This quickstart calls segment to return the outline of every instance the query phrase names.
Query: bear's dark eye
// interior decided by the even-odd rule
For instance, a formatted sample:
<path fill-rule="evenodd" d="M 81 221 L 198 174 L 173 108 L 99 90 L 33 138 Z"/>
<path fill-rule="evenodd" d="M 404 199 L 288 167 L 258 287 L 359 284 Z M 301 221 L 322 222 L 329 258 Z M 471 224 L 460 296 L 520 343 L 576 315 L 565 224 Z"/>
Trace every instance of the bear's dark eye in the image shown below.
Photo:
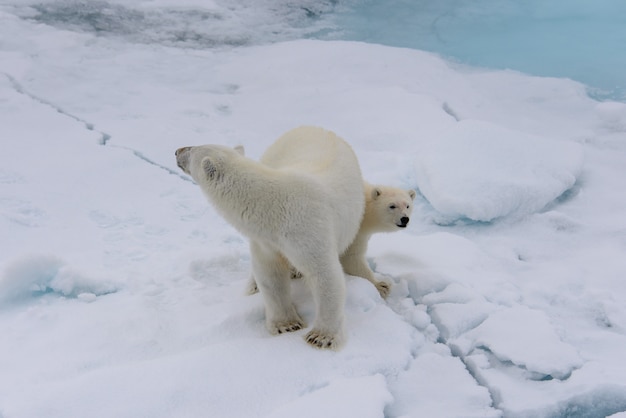
<path fill-rule="evenodd" d="M 394 205 L 390 205 L 389 207 L 390 209 L 394 209 L 397 207 Z"/>
<path fill-rule="evenodd" d="M 410 205 L 407 205 L 406 208 L 409 209 L 410 207 Z"/>

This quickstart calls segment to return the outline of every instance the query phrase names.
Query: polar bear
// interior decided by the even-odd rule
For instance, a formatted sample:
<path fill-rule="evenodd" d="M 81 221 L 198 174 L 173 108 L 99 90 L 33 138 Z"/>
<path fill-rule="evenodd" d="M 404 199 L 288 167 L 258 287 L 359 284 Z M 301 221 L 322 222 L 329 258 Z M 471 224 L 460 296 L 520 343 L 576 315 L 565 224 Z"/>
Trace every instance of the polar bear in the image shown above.
<path fill-rule="evenodd" d="M 358 234 L 347 250 L 341 255 L 340 260 L 345 273 L 367 279 L 375 286 L 384 299 L 388 296 L 390 289 L 389 284 L 383 281 L 377 281 L 366 259 L 366 255 L 369 239 L 374 233 L 383 232 L 391 232 L 406 228 L 413 210 L 413 201 L 416 195 L 415 190 L 408 190 L 387 186 L 375 186 L 365 183 L 365 197 L 366 201 L 365 210 Z"/>
<path fill-rule="evenodd" d="M 307 342 L 316 348 L 339 349 L 344 341 L 345 278 L 339 258 L 353 241 L 359 229 L 365 206 L 363 179 L 357 159 L 350 145 L 333 133 L 321 128 L 304 126 L 287 132 L 270 146 L 258 162 L 243 156 L 243 146 L 233 149 L 218 145 L 206 145 L 180 148 L 176 152 L 177 163 L 181 169 L 192 177 L 221 215 L 250 240 L 252 270 L 265 303 L 266 325 L 271 334 L 295 331 L 306 326 L 293 305 L 290 293 L 290 271 L 292 266 L 305 275 L 311 287 L 317 311 L 313 328 L 304 336 Z"/>
<path fill-rule="evenodd" d="M 406 190 L 390 186 L 372 185 L 365 181 L 364 185 L 365 193 L 365 210 L 359 230 L 353 242 L 341 256 L 340 261 L 345 273 L 367 279 L 376 287 L 382 298 L 389 296 L 390 286 L 386 281 L 377 281 L 366 259 L 366 254 L 369 240 L 374 233 L 398 231 L 407 227 L 413 208 L 413 201 L 416 195 L 414 190 Z M 259 292 L 253 275 L 248 285 L 248 293 L 253 294 Z M 296 270 L 292 270 L 292 278 L 301 278 L 301 273 Z"/>

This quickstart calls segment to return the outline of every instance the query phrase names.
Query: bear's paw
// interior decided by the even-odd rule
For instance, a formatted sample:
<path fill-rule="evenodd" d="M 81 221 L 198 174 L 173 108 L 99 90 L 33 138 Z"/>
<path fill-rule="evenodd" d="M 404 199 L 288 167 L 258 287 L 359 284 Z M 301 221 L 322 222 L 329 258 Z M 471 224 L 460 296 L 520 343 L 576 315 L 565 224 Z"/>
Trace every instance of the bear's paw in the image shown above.
<path fill-rule="evenodd" d="M 390 284 L 384 281 L 379 281 L 374 283 L 376 288 L 383 299 L 385 299 L 389 296 L 390 292 L 391 286 Z"/>
<path fill-rule="evenodd" d="M 268 325 L 269 332 L 274 335 L 297 331 L 306 327 L 303 321 L 299 319 L 294 319 L 292 320 L 276 322 Z"/>
<path fill-rule="evenodd" d="M 306 342 L 316 348 L 321 349 L 325 349 L 338 350 L 342 344 L 341 339 L 339 335 L 326 333 L 321 331 L 317 329 L 312 329 L 305 337 Z"/>
<path fill-rule="evenodd" d="M 247 295 L 252 295 L 260 292 L 259 291 L 256 281 L 252 277 L 251 279 L 247 285 L 246 292 Z"/>

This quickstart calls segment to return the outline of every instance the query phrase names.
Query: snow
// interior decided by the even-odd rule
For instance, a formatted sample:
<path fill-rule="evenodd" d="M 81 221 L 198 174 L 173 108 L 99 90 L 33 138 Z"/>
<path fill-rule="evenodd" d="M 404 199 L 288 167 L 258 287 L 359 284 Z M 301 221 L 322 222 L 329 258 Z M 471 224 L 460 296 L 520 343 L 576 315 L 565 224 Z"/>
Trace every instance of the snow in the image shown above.
<path fill-rule="evenodd" d="M 582 366 L 582 362 L 576 350 L 570 345 L 563 342 L 555 332 L 545 313 L 536 311 L 526 307 L 515 306 L 492 313 L 479 325 L 463 335 L 462 339 L 466 338 L 471 340 L 472 349 L 479 348 L 493 355 L 497 361 L 504 363 L 511 363 L 517 367 L 527 371 L 530 379 L 550 379 L 555 378 L 563 380 L 569 377 L 574 370 Z M 465 356 L 468 352 L 464 351 L 461 355 Z M 464 345 L 455 341 L 454 344 Z"/>
<path fill-rule="evenodd" d="M 517 212 L 525 215 L 542 209 L 572 187 L 575 183 L 581 171 L 583 159 L 581 146 L 575 143 L 560 141 L 554 141 L 549 138 L 535 137 L 479 121 L 467 120 L 455 124 L 449 132 L 444 132 L 430 142 L 425 142 L 416 162 L 416 178 L 418 188 L 438 212 L 453 219 L 466 218 L 476 221 L 488 222 L 500 217 L 511 216 Z M 467 177 L 474 179 L 470 184 L 466 182 Z"/>
<path fill-rule="evenodd" d="M 626 103 L 599 102 L 587 97 L 585 86 L 567 79 L 531 77 L 520 73 L 460 66 L 427 52 L 354 42 L 302 40 L 217 45 L 210 48 L 192 48 L 150 31 L 104 33 L 37 20 L 25 1 L 0 5 L 0 247 L 0 417 L 284 417 L 288 416 L 431 417 L 602 417 L 626 413 L 626 304 L 626 217 L 626 197 L 621 193 L 626 165 Z M 265 331 L 262 297 L 245 295 L 251 265 L 246 240 L 216 214 L 196 185 L 175 166 L 174 149 L 203 143 L 242 144 L 254 159 L 281 133 L 300 124 L 315 124 L 333 130 L 352 143 L 367 181 L 418 190 L 415 210 L 407 231 L 373 236 L 367 257 L 378 276 L 394 283 L 388 300 L 382 300 L 373 286 L 361 278 L 347 276 L 346 345 L 339 353 L 312 349 L 301 339 L 307 330 L 273 337 Z M 315 315 L 311 294 L 302 280 L 293 280 L 294 301 L 309 325 Z M 171 13 L 172 2 L 126 2 L 124 7 L 156 15 Z M 231 14 L 254 21 L 254 3 L 244 2 Z M 293 2 L 281 2 L 272 13 L 299 17 Z M 221 2 L 184 4 L 227 13 Z M 310 29 L 293 24 L 287 32 L 302 35 Z M 167 21 L 177 29 L 181 23 L 170 14 Z"/>
<path fill-rule="evenodd" d="M 489 393 L 486 388 L 477 385 L 463 364 L 458 358 L 431 352 L 422 354 L 412 363 L 410 368 L 391 384 L 393 392 L 397 394 L 397 401 L 389 409 L 390 416 L 407 417 L 415 416 L 418 412 L 420 416 L 473 417 L 499 417 L 500 413 L 489 406 L 491 402 Z"/>
<path fill-rule="evenodd" d="M 392 395 L 387 391 L 385 379 L 381 374 L 371 376 L 348 379 L 337 378 L 324 387 L 298 398 L 293 402 L 279 408 L 267 417 L 272 418 L 288 418 L 296 416 L 305 417 L 316 417 L 320 415 L 339 418 L 349 416 L 371 418 L 384 417 L 384 406 L 392 400 Z"/>

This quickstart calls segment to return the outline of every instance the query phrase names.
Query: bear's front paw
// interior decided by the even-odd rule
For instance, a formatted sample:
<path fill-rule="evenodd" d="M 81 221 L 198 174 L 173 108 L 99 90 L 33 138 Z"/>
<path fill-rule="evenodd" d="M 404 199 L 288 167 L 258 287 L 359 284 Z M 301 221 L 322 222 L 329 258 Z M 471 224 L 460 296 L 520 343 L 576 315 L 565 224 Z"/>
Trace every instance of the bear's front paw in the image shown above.
<path fill-rule="evenodd" d="M 297 331 L 304 328 L 305 324 L 300 320 L 296 320 L 276 322 L 268 326 L 270 333 L 274 335 L 280 334 L 284 333 Z"/>
<path fill-rule="evenodd" d="M 384 299 L 385 299 L 389 296 L 391 285 L 388 283 L 383 281 L 379 281 L 375 283 L 375 286 L 379 292 L 380 296 Z"/>
<path fill-rule="evenodd" d="M 324 333 L 316 329 L 312 329 L 305 337 L 306 342 L 316 348 L 321 349 L 327 349 L 336 350 L 341 347 L 341 339 L 336 335 Z"/>

